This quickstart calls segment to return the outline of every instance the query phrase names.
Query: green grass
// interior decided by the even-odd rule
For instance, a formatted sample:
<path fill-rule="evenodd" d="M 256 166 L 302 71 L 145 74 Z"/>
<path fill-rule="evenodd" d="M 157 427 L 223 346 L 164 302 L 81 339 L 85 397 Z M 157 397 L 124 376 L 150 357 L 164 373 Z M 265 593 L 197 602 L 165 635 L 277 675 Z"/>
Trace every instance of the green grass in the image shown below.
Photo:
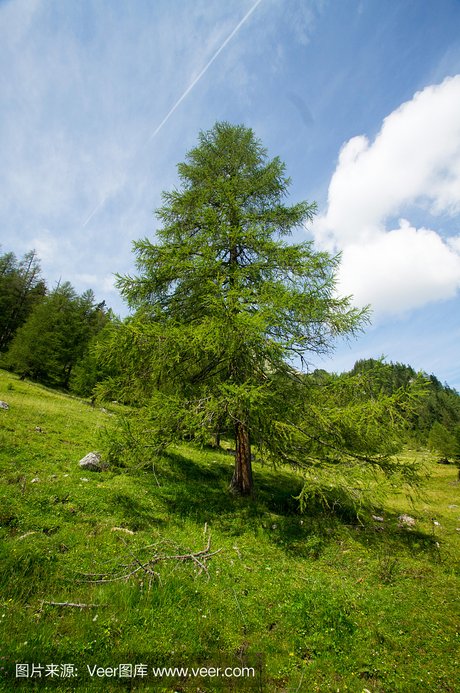
<path fill-rule="evenodd" d="M 205 692 L 242 690 L 276 692 L 338 691 L 400 693 L 459 690 L 458 626 L 460 494 L 455 467 L 440 466 L 424 454 L 432 474 L 423 496 L 413 507 L 403 495 L 394 495 L 379 512 L 386 520 L 381 523 L 316 510 L 300 516 L 294 498 L 302 483 L 293 473 L 275 471 L 255 463 L 256 495 L 251 500 L 234 497 L 228 490 L 233 458 L 223 452 L 177 447 L 155 465 L 155 472 L 114 469 L 101 473 L 81 472 L 77 460 L 102 445 L 100 434 L 114 423 L 117 405 L 103 411 L 77 399 L 25 382 L 0 370 L 0 399 L 8 402 L 10 410 L 0 410 L 0 690 L 112 691 L 127 690 Z M 122 663 L 174 666 L 257 664 L 262 657 L 262 679 L 186 678 L 182 680 L 91 678 L 85 673 L 87 665 L 112 666 Z M 193 561 L 166 560 L 156 565 L 158 580 L 141 570 L 129 579 L 103 584 L 87 583 L 81 573 L 128 574 L 130 562 L 145 562 L 155 554 L 182 554 L 202 550 L 209 530 L 212 550 L 221 550 L 208 562 L 208 575 Z M 15 663 L 76 664 L 78 678 L 15 679 Z M 413 529 L 399 527 L 397 517 L 404 512 L 417 519 Z M 99 605 L 91 608 L 58 607 L 44 602 L 67 602 Z"/>

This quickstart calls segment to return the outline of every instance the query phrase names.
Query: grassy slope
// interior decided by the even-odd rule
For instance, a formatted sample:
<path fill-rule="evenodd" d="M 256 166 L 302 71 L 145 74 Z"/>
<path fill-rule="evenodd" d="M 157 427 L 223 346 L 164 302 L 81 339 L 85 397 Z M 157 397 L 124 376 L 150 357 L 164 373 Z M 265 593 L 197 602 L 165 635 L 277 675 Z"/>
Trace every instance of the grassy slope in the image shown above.
<path fill-rule="evenodd" d="M 219 690 L 400 692 L 458 691 L 458 568 L 455 564 L 460 538 L 460 500 L 455 468 L 429 464 L 433 474 L 424 499 L 412 507 L 404 497 L 393 497 L 384 511 L 385 522 L 360 525 L 350 519 L 315 513 L 299 516 L 292 496 L 299 491 L 299 481 L 290 473 L 279 473 L 254 465 L 258 493 L 252 501 L 235 498 L 227 492 L 232 460 L 227 454 L 188 448 L 177 449 L 156 466 L 155 473 L 81 472 L 77 460 L 100 444 L 99 431 L 112 423 L 113 416 L 78 400 L 32 385 L 0 371 L 0 399 L 9 402 L 10 410 L 0 410 L 0 657 L 0 690 L 10 691 L 14 685 L 14 663 L 74 663 L 80 668 L 77 679 L 24 680 L 24 689 L 84 691 L 89 690 L 215 691 Z M 236 666 L 260 651 L 266 662 L 263 683 L 240 679 L 187 679 L 182 682 L 124 679 L 121 686 L 111 678 L 90 681 L 83 673 L 87 664 L 114 665 L 121 663 L 180 666 L 199 663 Z M 182 553 L 203 549 L 205 522 L 212 534 L 212 549 L 222 549 L 209 564 L 208 576 L 193 562 L 166 561 L 155 567 L 161 579 L 150 583 L 144 570 L 129 580 L 103 584 L 79 582 L 81 572 L 127 573 L 122 565 L 160 553 Z M 406 511 L 418 520 L 413 530 L 398 528 L 397 515 Z M 81 609 L 48 605 L 43 601 L 97 604 L 101 607 Z M 113 527 L 130 529 L 130 535 Z"/>

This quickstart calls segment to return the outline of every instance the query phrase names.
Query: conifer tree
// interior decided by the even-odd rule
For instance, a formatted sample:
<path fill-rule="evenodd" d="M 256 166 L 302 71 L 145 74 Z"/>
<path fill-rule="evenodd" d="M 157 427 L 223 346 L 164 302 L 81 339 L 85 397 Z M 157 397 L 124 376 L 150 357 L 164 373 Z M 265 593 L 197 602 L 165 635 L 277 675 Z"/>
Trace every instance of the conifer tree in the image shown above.
<path fill-rule="evenodd" d="M 30 251 L 19 261 L 11 251 L 0 256 L 0 352 L 6 351 L 16 331 L 25 321 L 33 309 L 43 298 L 46 292 L 46 287 L 41 275 L 40 264 L 35 251 Z"/>
<path fill-rule="evenodd" d="M 460 444 L 459 427 L 456 427 L 453 431 L 449 430 L 442 424 L 438 422 L 435 422 L 432 427 L 428 439 L 428 446 L 430 450 L 439 454 L 443 460 L 450 461 L 460 461 Z"/>
<path fill-rule="evenodd" d="M 231 431 L 236 449 L 232 488 L 241 494 L 252 492 L 251 442 L 255 441 L 260 448 L 279 450 L 275 421 L 289 419 L 289 394 L 299 380 L 296 369 L 308 362 L 310 355 L 328 353 L 337 337 L 354 334 L 367 320 L 367 311 L 352 307 L 350 299 L 336 296 L 335 277 L 340 259 L 314 249 L 311 242 L 293 243 L 286 241 L 295 229 L 302 229 L 314 217 L 315 205 L 305 202 L 286 204 L 290 181 L 285 175 L 285 165 L 276 157 L 271 160 L 251 129 L 222 122 L 199 135 L 199 143 L 178 166 L 180 187 L 163 194 L 163 206 L 156 212 L 160 222 L 156 242 L 145 239 L 135 242 L 138 276 L 119 277 L 119 288 L 134 313 L 120 331 L 113 351 L 124 364 L 124 395 L 142 406 L 135 419 L 145 418 L 145 436 L 161 445 L 185 437 L 203 439 L 223 427 Z"/>
<path fill-rule="evenodd" d="M 21 375 L 52 385 L 68 388 L 73 367 L 82 356 L 91 337 L 99 328 L 103 319 L 103 304 L 96 304 L 93 293 L 90 289 L 79 296 L 69 282 L 64 282 L 53 290 L 35 307 L 26 321 L 17 331 L 5 358 L 5 365 Z"/>

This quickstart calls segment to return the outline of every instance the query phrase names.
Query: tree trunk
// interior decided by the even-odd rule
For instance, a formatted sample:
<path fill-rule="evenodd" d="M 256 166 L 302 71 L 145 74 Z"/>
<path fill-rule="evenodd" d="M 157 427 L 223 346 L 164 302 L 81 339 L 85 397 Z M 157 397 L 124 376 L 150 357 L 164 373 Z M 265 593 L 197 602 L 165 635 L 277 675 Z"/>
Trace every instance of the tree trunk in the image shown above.
<path fill-rule="evenodd" d="M 239 421 L 235 424 L 235 440 L 236 444 L 235 461 L 235 467 L 231 486 L 233 490 L 241 495 L 251 495 L 253 487 L 250 441 L 247 426 L 243 423 Z"/>

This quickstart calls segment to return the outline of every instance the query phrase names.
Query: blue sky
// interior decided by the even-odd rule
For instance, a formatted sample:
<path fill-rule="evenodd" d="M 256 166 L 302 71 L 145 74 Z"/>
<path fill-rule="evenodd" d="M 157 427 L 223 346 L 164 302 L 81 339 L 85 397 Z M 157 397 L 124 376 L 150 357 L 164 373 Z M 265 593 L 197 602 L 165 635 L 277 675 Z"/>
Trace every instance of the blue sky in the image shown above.
<path fill-rule="evenodd" d="M 372 324 L 359 339 L 337 344 L 333 357 L 316 361 L 314 365 L 337 371 L 350 368 L 357 358 L 382 356 L 426 370 L 460 390 L 460 3 L 456 0 L 245 0 L 82 0 L 76 3 L 57 0 L 0 0 L 0 190 L 0 243 L 19 255 L 35 247 L 50 286 L 60 278 L 71 281 L 79 292 L 90 287 L 120 314 L 126 310 L 113 286 L 113 274 L 133 271 L 132 241 L 143 236 L 154 237 L 161 192 L 177 184 L 176 165 L 196 143 L 197 133 L 222 119 L 251 126 L 272 156 L 280 156 L 292 181 L 289 201 L 317 200 L 319 216 L 310 228 L 296 231 L 293 240 L 313 239 L 319 248 L 342 253 L 343 261 L 338 279 L 341 293 L 354 294 L 356 305 L 373 304 Z"/>

